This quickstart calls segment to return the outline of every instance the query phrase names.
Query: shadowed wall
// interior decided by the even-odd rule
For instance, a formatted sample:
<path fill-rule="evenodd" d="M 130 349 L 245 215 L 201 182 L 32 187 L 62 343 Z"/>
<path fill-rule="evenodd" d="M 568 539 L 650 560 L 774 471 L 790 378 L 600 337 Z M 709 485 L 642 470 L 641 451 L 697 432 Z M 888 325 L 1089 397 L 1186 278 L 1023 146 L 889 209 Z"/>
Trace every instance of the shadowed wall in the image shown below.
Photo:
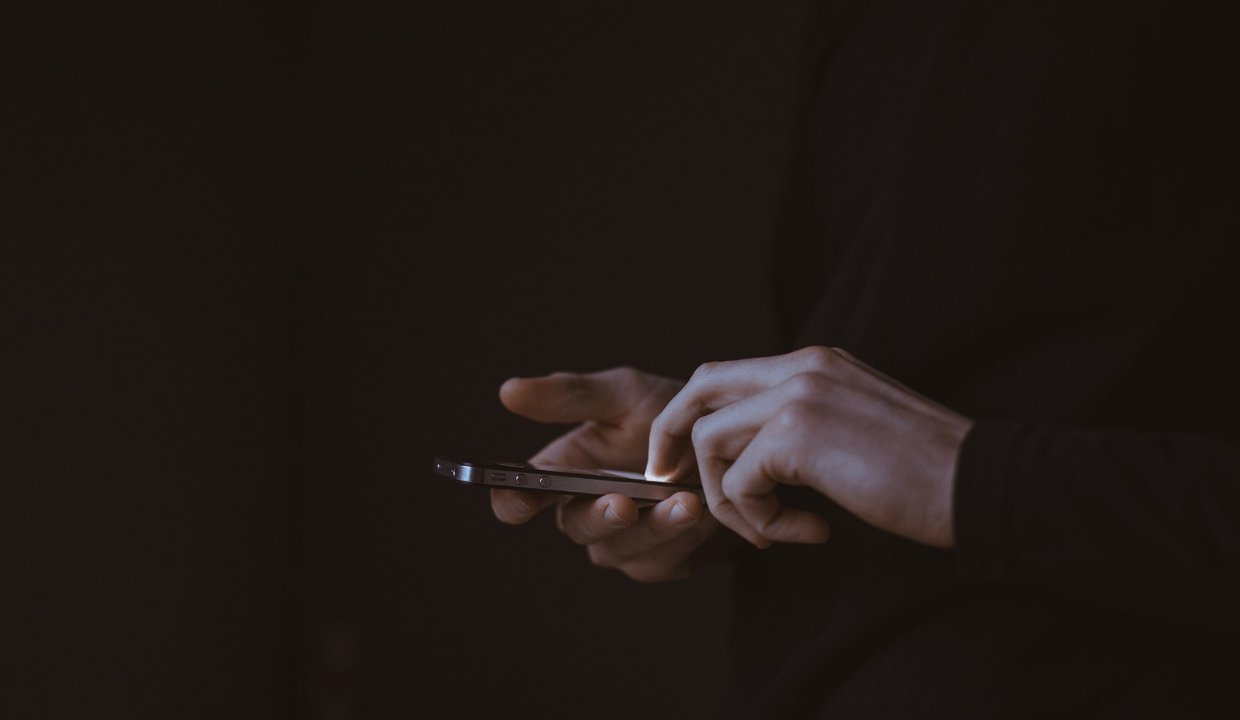
<path fill-rule="evenodd" d="M 788 139 L 802 8 L 684 3 L 645 9 L 553 2 L 502 7 L 440 2 L 329 10 L 275 5 L 57 13 L 15 18 L 7 59 L 0 257 L 4 355 L 3 645 L 0 716 L 397 717 L 494 714 L 506 708 L 541 717 L 709 717 L 717 708 L 725 673 L 726 571 L 722 567 L 685 582 L 647 587 L 595 567 L 544 518 L 520 529 L 493 521 L 484 495 L 430 476 L 430 458 L 448 448 L 520 459 L 561 431 L 506 415 L 495 394 L 505 377 L 626 365 L 684 377 L 700 362 L 772 352 L 763 255 L 774 226 Z"/>

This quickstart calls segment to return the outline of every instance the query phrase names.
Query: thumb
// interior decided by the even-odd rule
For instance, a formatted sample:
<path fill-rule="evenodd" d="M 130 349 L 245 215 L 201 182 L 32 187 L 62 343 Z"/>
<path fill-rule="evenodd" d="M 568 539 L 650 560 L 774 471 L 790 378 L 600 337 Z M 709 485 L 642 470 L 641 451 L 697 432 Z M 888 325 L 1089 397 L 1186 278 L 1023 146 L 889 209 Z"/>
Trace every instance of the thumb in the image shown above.
<path fill-rule="evenodd" d="M 627 369 L 617 369 L 590 374 L 558 373 L 536 378 L 512 378 L 502 384 L 499 393 L 501 402 L 511 412 L 536 421 L 548 423 L 577 423 L 589 421 L 608 423 L 619 423 L 631 408 L 632 403 L 625 400 L 629 390 L 621 375 Z"/>

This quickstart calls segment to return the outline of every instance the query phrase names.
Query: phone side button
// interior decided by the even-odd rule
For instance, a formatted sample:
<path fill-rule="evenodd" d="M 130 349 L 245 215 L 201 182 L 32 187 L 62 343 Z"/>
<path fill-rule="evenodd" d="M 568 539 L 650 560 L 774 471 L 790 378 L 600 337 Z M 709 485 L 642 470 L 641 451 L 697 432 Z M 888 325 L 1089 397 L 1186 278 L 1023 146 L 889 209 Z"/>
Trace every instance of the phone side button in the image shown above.
<path fill-rule="evenodd" d="M 515 476 L 515 480 L 518 485 L 526 485 L 526 476 L 522 474 L 518 474 Z"/>
<path fill-rule="evenodd" d="M 550 480 L 548 477 L 544 476 L 539 478 L 539 485 L 544 488 L 548 488 L 550 484 Z"/>
<path fill-rule="evenodd" d="M 493 482 L 506 482 L 506 474 L 502 473 L 490 473 L 490 480 Z"/>

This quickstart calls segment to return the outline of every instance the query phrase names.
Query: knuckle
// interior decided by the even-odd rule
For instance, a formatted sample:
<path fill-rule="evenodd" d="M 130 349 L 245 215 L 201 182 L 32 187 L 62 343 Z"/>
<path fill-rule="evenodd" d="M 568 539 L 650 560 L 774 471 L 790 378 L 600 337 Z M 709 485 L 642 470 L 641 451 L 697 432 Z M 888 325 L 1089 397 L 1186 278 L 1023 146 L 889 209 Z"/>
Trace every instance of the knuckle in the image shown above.
<path fill-rule="evenodd" d="M 775 416 L 774 421 L 779 428 L 784 431 L 799 429 L 812 421 L 817 413 L 816 407 L 809 402 L 802 400 L 797 400 L 788 403 L 781 408 Z"/>
<path fill-rule="evenodd" d="M 712 442 L 715 436 L 713 429 L 712 415 L 706 415 L 695 421 L 691 430 L 691 438 L 694 448 L 700 452 L 712 449 Z"/>
<path fill-rule="evenodd" d="M 654 418 L 651 423 L 649 435 L 652 437 L 663 436 L 666 432 L 666 427 L 669 423 L 669 419 L 666 412 L 662 412 Z"/>
<path fill-rule="evenodd" d="M 833 384 L 824 374 L 811 371 L 797 374 L 793 376 L 787 381 L 792 387 L 794 394 L 800 396 L 807 396 L 818 395 L 828 391 Z"/>
<path fill-rule="evenodd" d="M 834 349 L 821 346 L 810 346 L 797 351 L 806 365 L 811 371 L 820 372 L 828 372 L 837 367 L 842 360 L 840 356 Z"/>
<path fill-rule="evenodd" d="M 575 396 L 590 394 L 591 390 L 591 384 L 589 380 L 581 375 L 574 373 L 560 371 L 551 374 L 548 378 L 557 382 L 567 394 Z"/>
<path fill-rule="evenodd" d="M 758 534 L 765 537 L 772 524 L 772 518 L 764 514 L 751 513 L 751 516 L 747 518 L 750 524 Z"/>
<path fill-rule="evenodd" d="M 695 370 L 691 377 L 691 381 L 700 381 L 709 376 L 717 371 L 721 363 L 713 361 L 711 362 L 703 363 Z"/>
<path fill-rule="evenodd" d="M 629 366 L 621 366 L 613 369 L 614 377 L 620 384 L 627 385 L 636 385 L 643 382 L 645 378 L 645 374 L 633 367 Z"/>
<path fill-rule="evenodd" d="M 725 510 L 724 514 L 730 518 L 737 518 L 742 516 L 736 504 L 742 501 L 744 494 L 744 482 L 733 473 L 726 473 L 722 479 L 720 484 L 720 488 L 723 495 L 727 500 L 726 511 L 723 507 L 719 510 Z"/>
<path fill-rule="evenodd" d="M 717 519 L 726 526 L 740 532 L 739 528 L 746 526 L 743 519 L 729 496 L 730 491 L 721 487 L 721 492 L 725 498 L 712 508 L 712 512 Z M 727 481 L 725 477 L 725 485 Z"/>

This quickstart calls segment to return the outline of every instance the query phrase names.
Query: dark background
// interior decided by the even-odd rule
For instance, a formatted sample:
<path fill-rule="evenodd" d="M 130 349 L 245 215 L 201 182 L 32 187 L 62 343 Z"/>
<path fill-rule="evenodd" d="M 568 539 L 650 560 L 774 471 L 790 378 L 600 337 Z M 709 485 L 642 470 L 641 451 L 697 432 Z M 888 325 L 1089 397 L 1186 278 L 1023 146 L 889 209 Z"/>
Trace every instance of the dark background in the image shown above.
<path fill-rule="evenodd" d="M 506 377 L 626 365 L 683 377 L 701 362 L 774 352 L 764 252 L 774 230 L 788 148 L 804 5 L 694 2 L 655 4 L 425 2 L 348 7 L 234 4 L 92 8 L 50 5 L 6 11 L 0 114 L 0 418 L 0 717 L 534 717 L 708 717 L 716 713 L 725 680 L 726 567 L 674 584 L 643 586 L 589 564 L 583 551 L 558 535 L 549 517 L 516 529 L 491 518 L 485 495 L 430 476 L 431 457 L 448 448 L 521 459 L 562 431 L 506 415 L 495 392 Z"/>

